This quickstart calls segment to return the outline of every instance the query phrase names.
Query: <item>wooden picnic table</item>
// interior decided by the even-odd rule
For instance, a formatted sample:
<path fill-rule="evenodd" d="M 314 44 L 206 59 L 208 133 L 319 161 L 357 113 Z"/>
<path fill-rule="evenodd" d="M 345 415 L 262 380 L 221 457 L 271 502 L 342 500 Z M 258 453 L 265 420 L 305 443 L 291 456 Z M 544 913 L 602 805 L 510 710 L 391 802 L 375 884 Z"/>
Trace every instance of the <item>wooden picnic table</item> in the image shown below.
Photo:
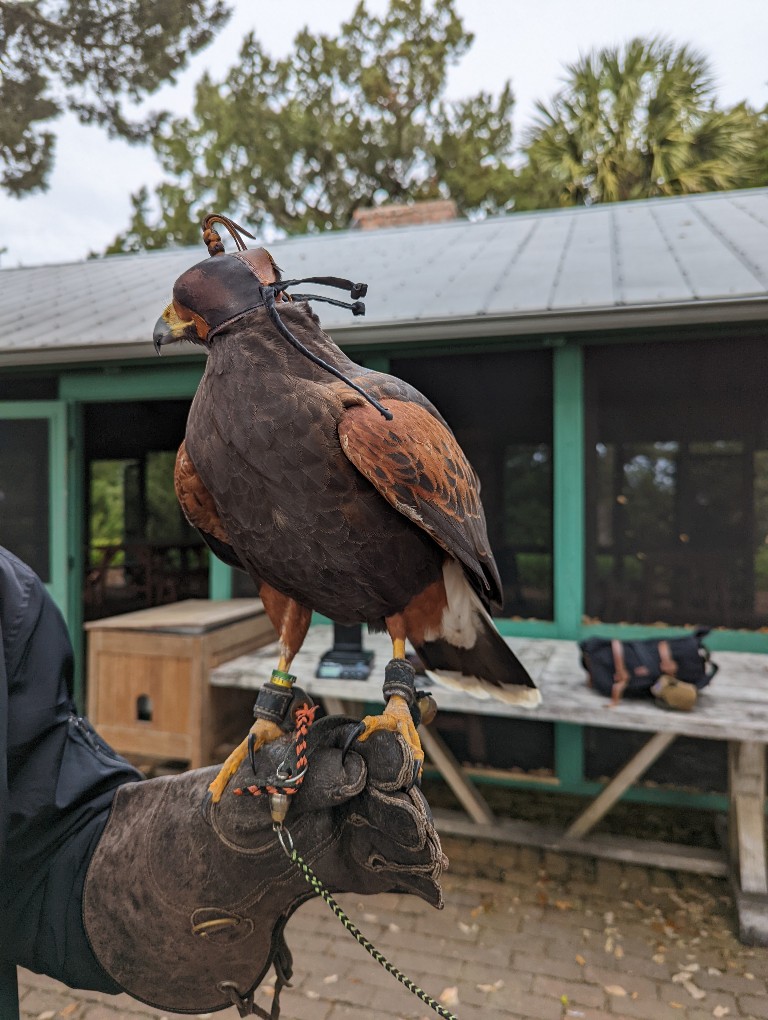
<path fill-rule="evenodd" d="M 457 797 L 466 814 L 439 812 L 439 824 L 448 831 L 672 868 L 733 876 L 743 941 L 768 945 L 768 872 L 766 866 L 766 745 L 768 741 L 768 655 L 718 651 L 714 656 L 720 669 L 713 683 L 701 692 L 693 712 L 663 710 L 651 700 L 625 700 L 615 706 L 587 686 L 576 641 L 509 637 L 506 641 L 526 666 L 542 693 L 542 704 L 533 711 L 434 684 L 430 688 L 441 712 L 535 720 L 647 732 L 651 736 L 565 830 L 495 817 L 476 785 L 433 727 L 420 727 L 425 753 Z M 679 735 L 728 742 L 729 848 L 723 852 L 654 841 L 592 833 L 594 827 Z M 367 635 L 364 645 L 376 654 L 369 680 L 318 679 L 315 675 L 320 656 L 332 646 L 332 627 L 322 625 L 313 627 L 292 666 L 300 685 L 330 712 L 359 715 L 363 705 L 380 704 L 383 670 L 392 650 L 387 635 Z M 279 657 L 277 642 L 213 668 L 209 679 L 213 686 L 255 688 L 267 680 Z"/>

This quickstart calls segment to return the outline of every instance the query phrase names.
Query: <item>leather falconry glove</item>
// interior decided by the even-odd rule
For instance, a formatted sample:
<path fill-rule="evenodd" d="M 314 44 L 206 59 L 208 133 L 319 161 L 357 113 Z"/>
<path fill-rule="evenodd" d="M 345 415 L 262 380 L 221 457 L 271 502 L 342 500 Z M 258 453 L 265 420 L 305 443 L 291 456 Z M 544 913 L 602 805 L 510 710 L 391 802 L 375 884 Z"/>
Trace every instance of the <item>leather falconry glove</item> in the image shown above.
<path fill-rule="evenodd" d="M 252 764 L 245 762 L 230 785 L 244 789 L 200 810 L 215 767 L 123 786 L 117 791 L 110 819 L 93 856 L 86 879 L 83 913 L 88 939 L 101 966 L 130 995 L 162 1011 L 209 1013 L 235 1003 L 243 1014 L 267 1014 L 252 1002 L 252 994 L 274 964 L 277 976 L 272 1017 L 277 1017 L 280 988 L 291 978 L 292 958 L 284 940 L 284 927 L 294 910 L 314 894 L 276 838 L 267 795 L 250 796 L 245 788 L 272 785 L 294 749 L 291 734 L 260 749 Z M 417 787 L 408 788 L 415 770 L 412 750 L 397 733 L 377 732 L 343 757 L 342 749 L 355 723 L 331 716 L 310 726 L 307 736 L 308 769 L 301 787 L 291 796 L 286 824 L 295 848 L 331 892 L 404 892 L 416 894 L 436 907 L 443 906 L 439 879 L 446 862 L 426 801 Z"/>

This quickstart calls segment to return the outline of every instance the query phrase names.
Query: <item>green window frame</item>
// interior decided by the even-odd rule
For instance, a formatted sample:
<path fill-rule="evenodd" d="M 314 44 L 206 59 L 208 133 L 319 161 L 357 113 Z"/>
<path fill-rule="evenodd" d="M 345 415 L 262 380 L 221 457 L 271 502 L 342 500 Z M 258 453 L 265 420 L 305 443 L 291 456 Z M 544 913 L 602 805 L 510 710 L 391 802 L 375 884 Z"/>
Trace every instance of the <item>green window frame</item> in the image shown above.
<path fill-rule="evenodd" d="M 49 540 L 49 574 L 46 586 L 71 628 L 73 623 L 69 581 L 69 545 L 71 538 L 69 532 L 70 461 L 67 437 L 67 406 L 60 401 L 0 401 L 0 419 L 7 421 L 44 420 L 48 423 L 48 440 L 49 504 L 48 508 Z"/>

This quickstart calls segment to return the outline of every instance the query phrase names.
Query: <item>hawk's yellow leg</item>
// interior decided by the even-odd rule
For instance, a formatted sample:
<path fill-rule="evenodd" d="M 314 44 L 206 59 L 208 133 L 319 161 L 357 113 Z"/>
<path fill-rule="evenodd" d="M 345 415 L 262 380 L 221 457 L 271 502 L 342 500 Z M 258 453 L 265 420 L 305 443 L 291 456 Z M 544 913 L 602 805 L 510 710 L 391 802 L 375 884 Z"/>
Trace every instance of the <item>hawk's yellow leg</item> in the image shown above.
<path fill-rule="evenodd" d="M 235 774 L 248 754 L 250 735 L 254 735 L 254 751 L 280 737 L 284 733 L 277 724 L 268 720 L 257 718 L 251 727 L 247 736 L 230 754 L 209 786 L 209 792 L 213 803 L 217 803 L 221 798 L 230 780 Z M 285 656 L 281 656 L 277 669 L 283 672 L 288 672 L 289 661 Z"/>
<path fill-rule="evenodd" d="M 245 739 L 230 754 L 209 786 L 212 801 L 217 804 L 230 780 L 236 773 L 247 756 L 250 734 L 255 735 L 254 750 L 257 750 L 264 745 L 272 742 L 282 735 L 282 731 L 278 725 L 273 722 L 262 719 L 256 719 Z"/>
<path fill-rule="evenodd" d="M 367 716 L 362 720 L 363 732 L 357 739 L 364 742 L 373 733 L 380 730 L 399 733 L 406 743 L 411 747 L 418 770 L 416 774 L 420 776 L 423 769 L 424 754 L 418 734 L 408 705 L 404 699 L 398 695 L 391 695 L 382 714 L 375 716 Z M 398 639 L 393 639 L 393 659 L 405 659 L 405 641 Z"/>

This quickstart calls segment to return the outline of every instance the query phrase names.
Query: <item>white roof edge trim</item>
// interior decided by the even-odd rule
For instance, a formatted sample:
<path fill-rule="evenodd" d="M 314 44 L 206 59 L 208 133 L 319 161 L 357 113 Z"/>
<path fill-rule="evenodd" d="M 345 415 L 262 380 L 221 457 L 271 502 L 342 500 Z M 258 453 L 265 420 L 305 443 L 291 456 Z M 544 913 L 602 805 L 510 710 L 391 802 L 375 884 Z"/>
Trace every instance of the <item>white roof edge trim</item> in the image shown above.
<path fill-rule="evenodd" d="M 544 333 L 560 333 L 603 332 L 621 329 L 755 321 L 768 320 L 768 295 L 753 298 L 626 306 L 529 313 L 525 314 L 415 320 L 402 323 L 338 326 L 328 331 L 337 342 L 366 345 L 444 340 L 471 340 L 486 337 L 537 335 Z M 153 358 L 151 338 L 146 343 L 118 341 L 106 344 L 41 347 L 0 351 L 0 366 L 29 366 L 84 363 L 120 360 L 141 360 Z M 164 358 L 191 354 L 188 344 L 164 351 Z"/>

